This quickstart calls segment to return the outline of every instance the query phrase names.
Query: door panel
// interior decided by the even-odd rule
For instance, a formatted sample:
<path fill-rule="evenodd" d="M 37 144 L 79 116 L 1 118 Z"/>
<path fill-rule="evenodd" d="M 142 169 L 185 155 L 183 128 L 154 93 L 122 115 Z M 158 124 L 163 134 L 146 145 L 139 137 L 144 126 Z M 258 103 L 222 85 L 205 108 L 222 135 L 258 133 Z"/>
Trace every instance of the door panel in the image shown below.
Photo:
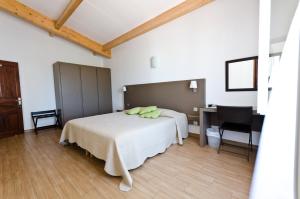
<path fill-rule="evenodd" d="M 18 64 L 13 62 L 0 61 L 0 138 L 10 136 L 24 132 L 23 126 L 22 105 L 18 103 L 18 99 L 21 99 L 20 86 L 19 79 Z"/>
<path fill-rule="evenodd" d="M 82 87 L 83 107 L 84 117 L 96 115 L 99 113 L 98 100 L 97 78 L 97 71 L 96 67 L 83 67 L 85 66 L 81 67 L 81 73 Z"/>
<path fill-rule="evenodd" d="M 5 115 L 1 115 L 0 113 L 0 135 L 5 133 L 6 128 L 5 119 Z"/>
<path fill-rule="evenodd" d="M 99 96 L 99 109 L 100 114 L 111 113 L 112 111 L 112 103 L 111 84 L 111 74 L 110 69 L 104 68 L 97 68 L 98 83 L 98 87 L 99 91 L 98 90 Z"/>
<path fill-rule="evenodd" d="M 64 123 L 72 119 L 83 117 L 82 97 L 81 86 L 81 81 L 80 68 L 78 65 L 63 63 L 61 63 L 60 67 L 61 77 L 61 81 L 63 104 L 63 123 Z"/>
<path fill-rule="evenodd" d="M 16 84 L 16 82 L 20 81 L 18 79 L 18 71 L 14 66 L 6 65 L 8 66 L 4 66 L 0 67 L 1 80 L 1 84 L 0 88 L 1 92 L 1 97 L 10 98 L 15 98 L 19 96 L 19 94 L 20 96 L 18 87 Z"/>

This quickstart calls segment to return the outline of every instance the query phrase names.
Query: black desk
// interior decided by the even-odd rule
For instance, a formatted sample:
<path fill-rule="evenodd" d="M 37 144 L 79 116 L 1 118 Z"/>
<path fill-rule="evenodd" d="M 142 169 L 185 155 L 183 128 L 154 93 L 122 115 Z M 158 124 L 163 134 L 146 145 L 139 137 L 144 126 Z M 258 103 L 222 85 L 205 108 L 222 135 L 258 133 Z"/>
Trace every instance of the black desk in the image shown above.
<path fill-rule="evenodd" d="M 206 129 L 211 127 L 211 125 L 218 125 L 217 114 L 216 115 L 217 109 L 215 108 L 200 108 L 199 114 L 200 114 L 200 138 L 200 146 L 204 146 L 207 144 Z M 259 115 L 255 109 L 253 112 L 253 120 L 252 129 L 256 131 L 261 132 L 262 127 L 264 119 L 264 115 Z"/>

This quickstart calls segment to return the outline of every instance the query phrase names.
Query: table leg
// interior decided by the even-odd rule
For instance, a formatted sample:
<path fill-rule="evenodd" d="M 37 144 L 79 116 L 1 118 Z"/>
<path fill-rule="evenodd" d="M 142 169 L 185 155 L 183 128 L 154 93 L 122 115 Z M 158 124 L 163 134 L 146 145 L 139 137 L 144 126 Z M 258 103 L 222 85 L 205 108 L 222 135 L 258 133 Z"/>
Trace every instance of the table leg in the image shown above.
<path fill-rule="evenodd" d="M 200 146 L 205 147 L 203 146 L 207 145 L 206 130 L 209 126 L 209 115 L 207 114 L 210 114 L 201 110 L 200 113 Z"/>

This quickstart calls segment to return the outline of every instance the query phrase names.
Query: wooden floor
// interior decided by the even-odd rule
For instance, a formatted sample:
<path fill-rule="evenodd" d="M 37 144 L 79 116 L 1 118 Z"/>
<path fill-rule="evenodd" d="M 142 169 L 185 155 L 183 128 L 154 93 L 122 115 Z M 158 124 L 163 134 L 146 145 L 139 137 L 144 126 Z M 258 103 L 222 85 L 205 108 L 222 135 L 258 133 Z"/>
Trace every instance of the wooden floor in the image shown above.
<path fill-rule="evenodd" d="M 130 172 L 133 178 L 134 186 L 130 192 L 121 192 L 118 188 L 121 178 L 119 177 L 111 177 L 104 172 L 104 162 L 96 159 L 87 157 L 82 149 L 75 146 L 69 146 L 65 147 L 58 144 L 60 134 L 60 130 L 46 130 L 38 135 L 30 133 L 0 140 L 0 199 L 34 198 L 41 199 L 49 198 L 53 199 L 60 198 L 68 198 L 72 199 L 81 198 L 160 198 L 198 198 L 208 199 L 212 198 L 221 199 L 234 198 L 238 199 L 247 198 L 253 169 L 253 160 L 249 163 L 245 158 L 226 153 L 217 154 L 216 151 L 207 147 L 201 149 L 198 144 L 198 139 L 192 137 L 185 140 L 184 146 L 173 145 L 163 154 L 158 155 L 153 158 L 148 159 L 143 166 Z"/>

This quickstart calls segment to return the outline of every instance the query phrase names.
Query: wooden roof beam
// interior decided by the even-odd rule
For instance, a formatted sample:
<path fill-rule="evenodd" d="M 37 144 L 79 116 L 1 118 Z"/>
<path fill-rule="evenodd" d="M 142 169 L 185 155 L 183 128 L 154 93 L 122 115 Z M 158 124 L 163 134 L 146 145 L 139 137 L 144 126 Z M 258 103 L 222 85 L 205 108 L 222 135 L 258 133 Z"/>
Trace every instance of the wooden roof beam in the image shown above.
<path fill-rule="evenodd" d="M 57 20 L 55 24 L 56 29 L 60 29 L 73 13 L 78 7 L 81 4 L 82 0 L 71 0 L 68 5 L 65 9 L 61 15 Z"/>
<path fill-rule="evenodd" d="M 77 44 L 90 50 L 95 53 L 103 56 L 111 59 L 111 50 L 105 50 L 102 45 L 75 31 L 69 28 L 64 26 L 59 29 L 55 29 L 55 21 L 45 16 L 31 8 L 30 8 L 23 4 L 15 0 L 0 0 L 0 10 L 3 10 L 9 13 L 29 22 L 36 26 L 37 26 L 47 31 L 52 34 L 59 36 L 65 39 Z"/>
<path fill-rule="evenodd" d="M 119 45 L 136 37 L 154 29 L 175 19 L 193 11 L 194 10 L 199 8 L 213 1 L 214 0 L 185 0 L 184 2 L 168 10 L 154 18 L 133 29 L 128 32 L 109 42 L 104 45 L 104 49 L 111 49 Z"/>

